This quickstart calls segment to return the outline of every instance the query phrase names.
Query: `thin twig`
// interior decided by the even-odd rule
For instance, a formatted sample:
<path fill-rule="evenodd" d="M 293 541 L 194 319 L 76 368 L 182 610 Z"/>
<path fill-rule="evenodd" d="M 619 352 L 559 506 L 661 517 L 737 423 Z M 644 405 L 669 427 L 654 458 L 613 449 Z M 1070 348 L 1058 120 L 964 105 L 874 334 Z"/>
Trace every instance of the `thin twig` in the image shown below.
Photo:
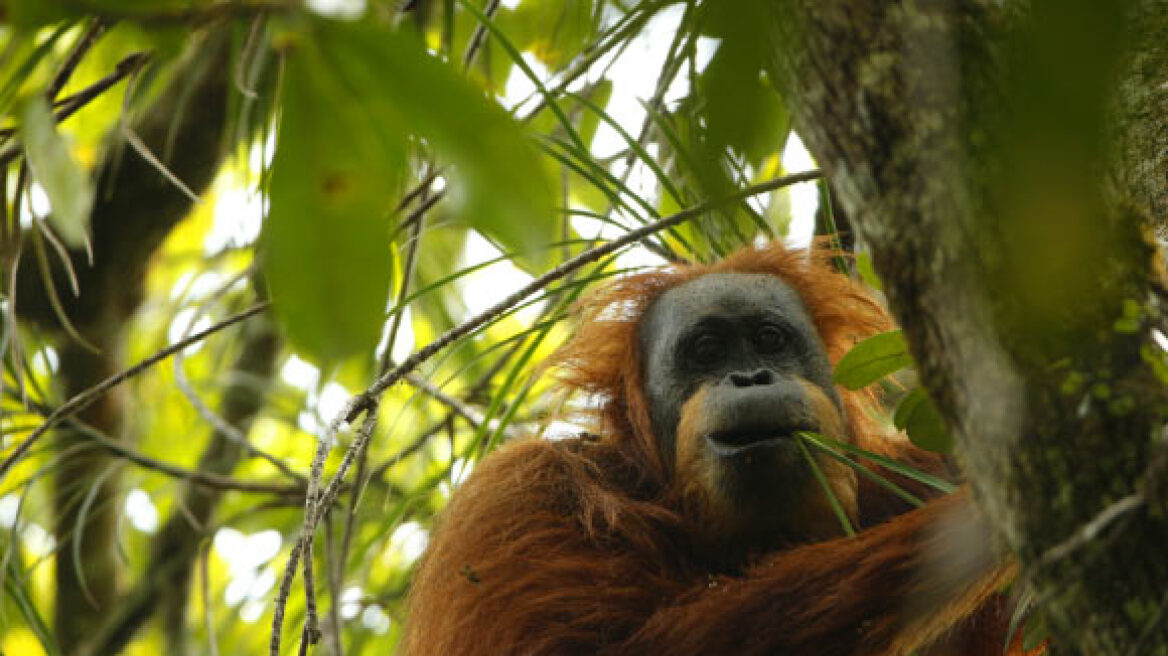
<path fill-rule="evenodd" d="M 344 554 L 338 554 L 332 512 L 327 516 L 328 524 L 324 531 L 325 539 L 325 569 L 327 574 L 330 600 L 328 615 L 329 624 L 327 632 L 331 650 L 330 656 L 343 656 L 343 646 L 341 636 L 340 600 L 344 574 Z M 355 477 L 356 487 L 349 497 L 349 504 L 346 510 L 346 519 L 345 530 L 349 531 L 354 522 L 356 501 L 360 494 L 360 485 L 363 478 L 362 468 L 367 458 L 363 458 L 358 461 L 358 470 Z"/>
<path fill-rule="evenodd" d="M 73 324 L 61 301 L 53 279 L 52 266 L 48 259 L 40 230 L 29 231 L 33 247 L 33 251 L 45 291 L 51 307 L 66 334 L 85 349 L 93 353 L 99 353 L 100 349 L 84 338 Z"/>
<path fill-rule="evenodd" d="M 313 553 L 314 548 L 311 534 L 303 543 L 302 548 L 303 556 L 302 560 L 305 592 L 305 620 L 302 632 L 300 647 L 300 656 L 306 656 L 308 648 L 315 645 L 320 641 L 321 635 L 315 592 L 314 560 Z"/>
<path fill-rule="evenodd" d="M 269 303 L 264 302 L 229 317 L 209 327 L 171 345 L 131 367 L 109 377 L 92 387 L 79 393 L 54 410 L 37 429 L 8 455 L 0 466 L 0 479 L 4 478 L 13 465 L 22 458 L 32 445 L 60 421 L 87 407 L 110 390 L 125 381 L 136 376 L 160 362 L 191 345 L 197 343 L 211 335 L 263 312 L 269 307 Z"/>
<path fill-rule="evenodd" d="M 149 147 L 127 123 L 123 123 L 121 131 L 126 142 L 148 163 L 161 175 L 180 191 L 194 204 L 201 204 L 201 198 L 160 160 Z"/>
<path fill-rule="evenodd" d="M 394 211 L 396 213 L 400 213 L 418 197 L 423 193 L 429 190 L 430 186 L 442 172 L 442 168 L 430 165 L 427 173 L 410 191 L 405 194 L 399 202 Z"/>
<path fill-rule="evenodd" d="M 68 81 L 84 56 L 109 27 L 109 22 L 99 17 L 92 20 L 86 31 L 78 41 L 47 88 L 45 94 L 47 100 L 51 103 L 55 100 L 57 95 Z"/>
<path fill-rule="evenodd" d="M 331 484 L 324 495 L 320 495 L 320 483 L 323 473 L 323 466 L 334 439 L 347 413 L 342 411 L 333 421 L 319 441 L 309 480 L 309 487 L 305 494 L 305 517 L 300 534 L 291 552 L 283 574 L 275 605 L 269 651 L 270 656 L 279 656 L 280 643 L 285 609 L 300 557 L 310 555 L 311 541 L 322 510 L 332 503 L 318 503 L 317 499 L 335 498 L 335 487 Z M 343 477 L 353 460 L 349 456 L 364 449 L 376 424 L 377 409 L 375 404 L 370 409 L 341 466 L 334 477 L 334 482 Z"/>
<path fill-rule="evenodd" d="M 54 120 L 59 123 L 65 120 L 113 86 L 140 70 L 149 59 L 149 53 L 139 52 L 128 55 L 117 64 L 114 71 L 80 91 L 56 102 L 57 109 L 54 113 Z M 8 144 L 0 154 L 0 166 L 8 164 L 22 152 L 22 145 L 16 142 Z M 17 131 L 12 128 L 0 130 L 0 137 L 10 137 Z"/>
<path fill-rule="evenodd" d="M 476 28 L 468 45 L 463 60 L 463 68 L 468 70 L 485 39 L 488 29 L 485 24 L 480 23 Z M 483 10 L 483 14 L 489 19 L 493 17 L 497 10 L 500 4 L 500 0 L 489 0 L 488 4 Z"/>
<path fill-rule="evenodd" d="M 364 451 L 358 459 L 353 491 L 349 496 L 339 549 L 334 555 L 329 578 L 331 602 L 330 611 L 333 633 L 333 656 L 343 656 L 343 647 L 341 639 L 341 622 L 338 608 L 344 577 L 344 571 L 351 545 L 357 517 L 357 507 L 366 484 L 368 451 Z M 401 307 L 410 292 L 416 271 L 424 223 L 425 212 L 436 202 L 436 198 L 425 198 L 429 193 L 428 182 L 425 187 L 420 187 L 425 202 L 411 214 L 413 219 L 402 280 L 397 296 L 396 306 Z M 392 353 L 397 341 L 405 314 L 404 310 L 394 315 L 378 367 L 379 376 L 392 365 Z"/>
<path fill-rule="evenodd" d="M 175 384 L 191 406 L 202 419 L 210 424 L 214 430 L 222 435 L 229 441 L 234 443 L 244 450 L 249 456 L 261 458 L 266 461 L 283 474 L 303 485 L 306 481 L 306 476 L 294 470 L 279 458 L 255 446 L 241 431 L 230 424 L 202 401 L 195 391 L 180 364 L 181 354 L 177 354 L 175 360 Z"/>
<path fill-rule="evenodd" d="M 629 36 L 642 28 L 649 18 L 667 3 L 643 4 L 634 9 L 640 14 L 628 18 L 626 25 L 610 33 L 610 38 L 587 49 L 579 55 L 579 59 L 572 68 L 559 74 L 559 82 L 549 89 L 549 95 L 553 98 L 559 97 L 578 79 L 589 71 L 593 65 L 607 54 L 618 44 L 627 44 Z M 531 121 L 549 105 L 550 99 L 546 96 L 538 95 L 539 100 L 531 110 L 517 120 L 524 123 Z M 515 104 L 515 108 L 521 107 L 539 92 L 534 93 Z"/>
<path fill-rule="evenodd" d="M 160 474 L 196 485 L 218 490 L 283 495 L 301 495 L 305 489 L 305 484 L 287 484 L 240 480 L 233 477 L 184 468 L 146 455 L 109 436 L 92 426 L 73 417 L 64 419 L 66 425 L 82 434 L 113 455 Z M 37 408 L 38 412 L 47 413 L 47 409 Z"/>
<path fill-rule="evenodd" d="M 287 599 L 290 595 L 295 571 L 298 566 L 303 542 L 298 539 L 292 546 L 281 582 L 277 594 L 273 611 L 272 633 L 269 652 L 270 656 L 279 656 L 279 646 Z"/>
<path fill-rule="evenodd" d="M 413 373 L 409 373 L 404 376 L 405 381 L 426 395 L 448 407 L 453 413 L 467 421 L 472 427 L 477 429 L 483 425 L 485 417 L 483 413 L 465 402 L 448 394 L 436 385 L 428 380 Z"/>
<path fill-rule="evenodd" d="M 199 573 L 207 647 L 210 656 L 218 656 L 217 640 L 216 638 L 210 588 L 209 563 L 210 548 L 212 544 L 211 540 L 206 540 L 200 552 L 199 563 Z"/>
<path fill-rule="evenodd" d="M 221 417 L 198 396 L 185 373 L 183 352 L 176 353 L 173 362 L 173 369 L 176 386 L 199 415 L 227 440 L 235 443 L 250 456 L 264 459 L 285 475 L 302 484 L 306 483 L 306 478 L 300 473 L 295 471 L 281 460 L 253 445 L 249 439 L 241 431 Z M 193 312 L 179 338 L 186 338 L 208 306 L 216 301 L 247 274 L 246 270 L 233 276 L 217 289 L 213 291 L 197 309 Z"/>
<path fill-rule="evenodd" d="M 399 231 L 404 229 L 411 228 L 419 222 L 421 218 L 445 196 L 445 190 L 430 195 L 423 203 L 413 210 L 407 218 L 400 222 L 398 229 Z"/>
<path fill-rule="evenodd" d="M 247 85 L 244 76 L 244 70 L 251 57 L 258 56 L 258 47 L 260 29 L 263 25 L 264 15 L 257 15 L 253 19 L 247 36 L 242 46 L 234 73 L 234 81 L 237 91 L 246 98 L 253 100 L 260 98 L 258 93 Z"/>
<path fill-rule="evenodd" d="M 1142 493 L 1136 492 L 1124 497 L 1109 505 L 1084 524 L 1069 538 L 1057 545 L 1045 551 L 1037 562 L 1036 568 L 1042 568 L 1064 559 L 1096 539 L 1099 535 L 1116 521 L 1145 506 L 1145 499 Z"/>

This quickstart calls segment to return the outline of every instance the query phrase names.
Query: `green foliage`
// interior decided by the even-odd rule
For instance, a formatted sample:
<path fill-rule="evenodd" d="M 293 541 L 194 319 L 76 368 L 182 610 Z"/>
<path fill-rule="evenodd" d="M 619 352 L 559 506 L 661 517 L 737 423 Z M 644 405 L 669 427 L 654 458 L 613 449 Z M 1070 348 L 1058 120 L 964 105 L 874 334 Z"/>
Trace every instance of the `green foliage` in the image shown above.
<path fill-rule="evenodd" d="M 947 453 L 952 450 L 952 436 L 934 403 L 922 386 L 913 390 L 900 401 L 894 413 L 894 423 L 898 429 L 905 430 L 911 441 L 920 448 L 934 452 Z"/>
<path fill-rule="evenodd" d="M 93 198 L 93 192 L 88 175 L 74 159 L 66 143 L 57 132 L 48 104 L 40 97 L 30 97 L 22 103 L 22 117 L 20 134 L 33 178 L 40 183 L 52 206 L 52 213 L 48 219 L 64 243 L 73 248 L 81 247 L 88 241 L 88 227 Z"/>
<path fill-rule="evenodd" d="M 897 330 L 872 336 L 859 343 L 840 359 L 833 374 L 833 382 L 854 390 L 861 389 L 903 369 L 913 367 L 913 362 L 901 331 Z M 900 400 L 894 414 L 895 427 L 906 431 L 913 443 L 926 450 L 947 453 L 952 449 L 952 437 L 938 410 L 923 388 L 916 388 Z"/>
<path fill-rule="evenodd" d="M 321 29 L 319 42 L 297 33 L 286 63 L 279 142 L 274 159 L 271 186 L 271 213 L 263 231 L 264 261 L 276 306 L 295 345 L 321 363 L 331 363 L 358 353 L 369 353 L 377 340 L 390 283 L 388 215 L 392 198 L 386 191 L 395 189 L 404 173 L 406 138 L 379 113 L 378 101 L 388 102 L 388 98 L 368 92 L 367 61 L 345 50 L 346 42 L 333 32 Z"/>
<path fill-rule="evenodd" d="M 902 369 L 912 366 L 912 359 L 900 330 L 894 330 L 869 337 L 856 345 L 837 363 L 833 376 L 834 382 L 850 389 L 857 390 L 872 384 L 885 377 Z"/>
<path fill-rule="evenodd" d="M 316 20 L 304 31 L 290 33 L 283 118 L 272 183 L 272 216 L 265 229 L 269 274 L 276 302 L 295 342 L 323 363 L 372 350 L 380 331 L 378 320 L 389 290 L 387 214 L 403 170 L 407 140 L 413 135 L 423 139 L 453 166 L 455 213 L 472 226 L 515 249 L 528 250 L 551 240 L 551 233 L 537 228 L 551 225 L 551 198 L 540 167 L 520 132 L 499 109 L 465 86 L 451 71 L 402 34 L 363 23 Z M 305 263 L 330 262 L 326 275 Z"/>
<path fill-rule="evenodd" d="M 856 255 L 856 265 L 857 273 L 866 284 L 873 289 L 880 291 L 884 288 L 881 280 L 875 271 L 869 254 L 865 252 L 861 252 Z"/>
<path fill-rule="evenodd" d="M 20 28 L 0 35 L 0 105 L 19 142 L 7 171 L 7 235 L 14 234 L 16 181 L 40 183 L 55 210 L 47 220 L 69 248 L 105 225 L 104 243 L 140 247 L 142 235 L 109 229 L 121 220 L 92 221 L 91 202 L 114 198 L 120 213 L 160 211 L 93 184 L 95 171 L 153 157 L 159 167 L 185 162 L 172 135 L 145 154 L 121 142 L 151 111 L 170 79 L 185 94 L 182 54 L 208 26 L 233 33 L 227 81 L 226 160 L 206 163 L 211 184 L 152 257 L 134 319 L 112 328 L 126 354 L 111 354 L 119 368 L 150 357 L 180 338 L 270 298 L 282 341 L 274 374 L 262 376 L 231 365 L 253 350 L 251 323 L 212 332 L 173 363 L 146 368 L 117 390 L 133 412 L 121 435 L 95 433 L 97 477 L 68 491 L 79 514 L 67 530 L 80 539 L 55 551 L 49 537 L 55 519 L 50 482 L 60 467 L 60 453 L 38 445 L 0 481 L 0 506 L 21 499 L 19 526 L 0 526 L 7 545 L 0 647 L 5 653 L 57 653 L 52 629 L 53 561 L 85 567 L 92 553 L 111 548 L 129 586 L 140 585 L 166 521 L 187 522 L 190 477 L 210 476 L 215 485 L 194 488 L 217 499 L 204 533 L 205 563 L 194 563 L 194 590 L 180 637 L 138 628 L 127 652 L 166 653 L 180 639 L 194 652 L 246 653 L 265 650 L 274 591 L 260 584 L 279 576 L 303 517 L 302 482 L 317 443 L 348 397 L 370 386 L 380 366 L 417 351 L 498 299 L 581 252 L 724 193 L 786 174 L 779 156 L 790 131 L 785 104 L 762 71 L 757 1 L 735 11 L 711 2 L 576 0 L 554 3 L 527 0 L 489 15 L 478 0 L 423 3 L 408 15 L 386 0 L 371 0 L 364 15 L 327 19 L 295 3 L 282 11 L 258 11 L 247 3 L 94 1 L 84 7 L 108 12 L 109 25 L 77 62 L 52 111 L 112 73 L 129 55 L 148 54 L 150 63 L 58 122 L 42 97 L 95 23 L 74 4 L 23 2 L 6 4 Z M 782 190 L 714 210 L 569 273 L 463 336 L 384 393 L 373 441 L 317 533 L 317 603 L 345 609 L 339 634 L 347 654 L 393 652 L 409 577 L 434 516 L 478 459 L 509 438 L 575 430 L 573 404 L 553 395 L 543 363 L 570 331 L 564 321 L 579 296 L 604 280 L 673 259 L 706 260 L 783 232 L 790 214 Z M 63 399 L 58 388 L 69 336 L 36 327 L 11 331 L 6 316 L 0 338 L 4 445 L 19 444 Z M 52 270 L 54 289 L 71 302 L 72 278 L 90 275 L 80 248 L 66 266 L 60 249 L 29 239 L 0 246 L 0 270 L 11 271 L 15 252 Z M 246 391 L 260 395 L 255 416 L 241 426 L 247 454 L 220 473 L 211 466 L 239 445 L 220 432 Z M 898 465 L 817 436 L 806 440 L 811 461 L 874 462 L 902 474 Z M 106 545 L 88 522 L 108 507 L 117 510 L 121 535 Z M 285 642 L 298 632 L 307 611 L 299 584 L 288 601 Z M 354 435 L 345 427 L 323 465 L 325 482 L 333 476 Z M 653 66 L 643 62 L 647 28 L 677 25 L 655 35 Z M 103 304 L 105 290 L 81 282 L 81 303 Z M 525 103 L 504 93 L 521 80 L 534 89 Z M 720 38 L 708 65 L 699 55 L 699 40 Z M 868 363 L 857 370 L 871 382 L 891 365 Z M 167 203 L 191 203 L 170 186 Z M 630 88 L 628 70 L 640 70 L 644 81 Z M 185 111 L 203 111 L 210 105 L 200 96 Z M 472 35 L 482 27 L 487 37 L 471 50 Z"/>

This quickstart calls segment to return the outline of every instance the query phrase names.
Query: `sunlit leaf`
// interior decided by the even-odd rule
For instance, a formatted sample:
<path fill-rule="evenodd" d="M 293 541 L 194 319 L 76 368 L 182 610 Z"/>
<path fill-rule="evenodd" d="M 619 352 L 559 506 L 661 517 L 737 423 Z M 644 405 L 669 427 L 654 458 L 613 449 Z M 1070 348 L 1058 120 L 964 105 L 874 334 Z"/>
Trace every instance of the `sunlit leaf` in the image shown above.
<path fill-rule="evenodd" d="M 89 221 L 94 197 L 89 175 L 73 158 L 66 142 L 58 133 L 48 103 L 40 95 L 26 98 L 22 104 L 20 134 L 33 177 L 42 187 L 52 206 L 52 212 L 48 219 L 62 240 L 68 245 L 75 248 L 81 247 L 87 239 Z"/>
<path fill-rule="evenodd" d="M 902 333 L 898 330 L 879 334 L 868 338 L 858 344 L 842 357 L 836 366 L 833 376 L 834 382 L 850 389 L 861 389 L 898 370 L 912 366 L 913 362 L 908 352 Z"/>
<path fill-rule="evenodd" d="M 516 38 L 512 40 L 519 46 L 530 44 L 530 50 L 539 60 L 551 69 L 561 67 L 586 46 L 593 36 L 596 26 L 594 20 L 595 15 L 594 8 L 595 0 L 561 0 L 557 2 L 525 2 L 516 9 L 511 20 L 499 26 L 507 28 L 509 36 L 514 32 Z M 526 37 L 522 42 L 516 39 Z"/>
<path fill-rule="evenodd" d="M 866 252 L 858 252 L 855 259 L 857 272 L 862 280 L 870 287 L 879 291 L 883 289 L 882 285 L 882 281 L 879 276 L 875 271 L 871 260 L 871 256 Z"/>
<path fill-rule="evenodd" d="M 613 92 L 613 83 L 609 80 L 602 80 L 596 84 L 591 86 L 581 95 L 590 101 L 595 107 L 603 108 L 608 104 Z M 596 112 L 584 111 L 580 118 L 578 132 L 584 144 L 591 144 L 599 125 L 600 117 Z"/>
<path fill-rule="evenodd" d="M 551 187 L 545 171 L 522 131 L 498 105 L 487 100 L 445 64 L 426 53 L 421 44 L 406 35 L 364 23 L 343 23 L 318 20 L 312 33 L 319 41 L 322 55 L 363 104 L 384 123 L 418 135 L 431 145 L 443 160 L 453 166 L 451 195 L 457 217 L 501 242 L 509 250 L 533 249 L 556 238 L 557 223 L 553 211 Z"/>
<path fill-rule="evenodd" d="M 923 388 L 917 388 L 904 397 L 898 405 L 894 415 L 894 422 L 897 427 L 906 431 L 910 439 L 916 446 L 929 451 L 948 453 L 952 448 L 952 437 L 936 406 Z"/>
<path fill-rule="evenodd" d="M 5 594 L 15 606 L 31 632 L 45 653 L 54 656 L 61 654 L 49 626 L 40 615 L 30 594 L 29 583 L 20 570 L 17 559 L 8 557 L 6 553 L 5 562 L 5 571 L 3 575 L 3 585 Z"/>
<path fill-rule="evenodd" d="M 354 354 L 371 352 L 380 334 L 381 318 L 388 298 L 390 275 L 387 214 L 404 162 L 405 135 L 387 126 L 378 106 L 369 101 L 369 88 L 350 75 L 351 69 L 365 65 L 349 53 L 336 56 L 304 38 L 288 56 L 284 82 L 283 111 L 271 185 L 271 209 L 263 233 L 264 260 L 277 310 L 294 345 L 320 362 L 332 362 Z"/>

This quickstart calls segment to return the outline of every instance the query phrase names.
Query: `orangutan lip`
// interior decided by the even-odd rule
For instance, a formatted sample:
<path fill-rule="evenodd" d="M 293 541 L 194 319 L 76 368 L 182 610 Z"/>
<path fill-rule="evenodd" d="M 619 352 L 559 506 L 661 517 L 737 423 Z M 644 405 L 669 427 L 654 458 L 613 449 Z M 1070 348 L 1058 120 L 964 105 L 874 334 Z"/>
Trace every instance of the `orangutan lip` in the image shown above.
<path fill-rule="evenodd" d="M 791 441 L 793 434 L 779 435 L 772 433 L 734 433 L 707 434 L 706 439 L 713 453 L 719 456 L 726 457 L 775 448 Z"/>
<path fill-rule="evenodd" d="M 787 426 L 778 427 L 767 427 L 739 429 L 709 433 L 705 438 L 713 453 L 723 457 L 732 456 L 791 445 L 797 433 L 805 431 L 815 431 L 815 427 L 805 426 Z"/>

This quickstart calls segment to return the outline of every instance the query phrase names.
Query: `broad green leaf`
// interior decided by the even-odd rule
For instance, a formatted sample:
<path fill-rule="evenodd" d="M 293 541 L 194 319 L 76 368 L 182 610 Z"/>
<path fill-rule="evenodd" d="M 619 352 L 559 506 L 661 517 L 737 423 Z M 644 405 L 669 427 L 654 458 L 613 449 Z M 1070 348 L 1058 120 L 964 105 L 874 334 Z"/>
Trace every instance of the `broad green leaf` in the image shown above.
<path fill-rule="evenodd" d="M 895 330 L 872 336 L 859 343 L 840 359 L 835 368 L 833 381 L 850 389 L 861 389 L 898 370 L 912 366 L 913 362 L 908 352 L 901 331 Z"/>
<path fill-rule="evenodd" d="M 445 64 L 426 53 L 419 42 L 405 34 L 360 22 L 345 23 L 317 20 L 312 34 L 318 39 L 323 57 L 362 104 L 384 124 L 415 133 L 433 147 L 443 161 L 452 165 L 451 192 L 457 217 L 501 243 L 508 250 L 523 251 L 541 246 L 556 239 L 558 224 L 553 209 L 552 185 L 535 152 L 516 123 L 498 105 L 485 98 Z"/>
<path fill-rule="evenodd" d="M 87 240 L 89 221 L 94 197 L 89 175 L 72 156 L 66 142 L 58 133 L 47 101 L 39 95 L 27 98 L 22 104 L 20 134 L 33 177 L 42 187 L 52 206 L 52 212 L 48 219 L 63 242 L 74 249 L 83 246 Z"/>
<path fill-rule="evenodd" d="M 952 437 L 936 406 L 923 388 L 917 388 L 904 397 L 899 404 L 894 414 L 895 426 L 906 431 L 910 439 L 916 446 L 929 451 L 948 453 L 952 448 Z"/>
<path fill-rule="evenodd" d="M 785 103 L 774 87 L 761 72 L 766 50 L 765 17 L 768 10 L 767 3 L 761 0 L 740 0 L 734 3 L 710 3 L 703 7 L 702 22 L 704 29 L 723 40 L 701 77 L 699 88 L 704 100 L 703 114 L 706 118 L 711 146 L 717 150 L 728 145 L 746 156 L 750 163 L 757 166 L 767 155 L 782 149 L 790 130 L 790 119 Z"/>
<path fill-rule="evenodd" d="M 280 133 L 273 164 L 270 214 L 264 225 L 263 254 L 277 312 L 297 348 L 320 363 L 330 363 L 355 354 L 372 352 L 379 336 L 390 287 L 390 256 L 387 215 L 404 164 L 405 138 L 371 98 L 370 88 L 360 79 L 354 80 L 350 70 L 367 65 L 354 54 L 327 52 L 309 38 L 295 41 L 286 63 Z"/>

